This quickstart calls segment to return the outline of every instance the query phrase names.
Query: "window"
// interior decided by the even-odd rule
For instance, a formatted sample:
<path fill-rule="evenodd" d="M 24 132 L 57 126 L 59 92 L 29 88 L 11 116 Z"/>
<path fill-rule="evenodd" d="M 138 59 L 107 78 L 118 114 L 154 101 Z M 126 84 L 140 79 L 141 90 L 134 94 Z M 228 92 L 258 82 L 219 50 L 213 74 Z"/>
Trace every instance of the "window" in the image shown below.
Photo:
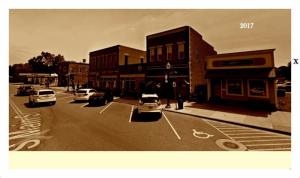
<path fill-rule="evenodd" d="M 248 96 L 255 97 L 268 97 L 268 93 L 267 89 L 268 91 L 267 81 L 265 80 L 248 80 Z"/>
<path fill-rule="evenodd" d="M 178 59 L 184 59 L 184 42 L 179 42 L 178 45 Z"/>
<path fill-rule="evenodd" d="M 128 55 L 125 55 L 125 65 L 128 65 Z"/>
<path fill-rule="evenodd" d="M 157 47 L 157 61 L 162 61 L 162 46 L 158 46 L 160 47 Z"/>
<path fill-rule="evenodd" d="M 227 80 L 226 93 L 228 95 L 238 95 L 242 96 L 243 94 L 243 84 L 242 80 L 236 79 L 230 79 L 232 80 Z"/>
<path fill-rule="evenodd" d="M 140 63 L 143 64 L 144 62 L 144 58 L 142 58 L 144 57 L 140 58 Z"/>
<path fill-rule="evenodd" d="M 172 49 L 172 44 L 168 44 L 170 45 L 167 45 L 167 60 L 172 60 L 172 54 L 173 50 L 172 52 L 173 47 Z"/>
<path fill-rule="evenodd" d="M 155 49 L 156 48 L 152 47 L 150 49 L 150 62 L 154 62 L 155 60 Z"/>

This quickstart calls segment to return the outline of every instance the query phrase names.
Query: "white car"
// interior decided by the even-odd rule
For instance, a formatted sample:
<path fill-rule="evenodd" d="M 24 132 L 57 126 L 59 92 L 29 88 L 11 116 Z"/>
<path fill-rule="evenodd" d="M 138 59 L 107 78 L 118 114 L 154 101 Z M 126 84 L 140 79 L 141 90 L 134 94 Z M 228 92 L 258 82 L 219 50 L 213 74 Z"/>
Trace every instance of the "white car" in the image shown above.
<path fill-rule="evenodd" d="M 161 105 L 159 98 L 157 94 L 142 94 L 142 96 L 139 101 L 138 110 L 138 112 L 139 114 L 144 113 L 159 113 L 161 116 L 162 112 L 162 108 Z"/>
<path fill-rule="evenodd" d="M 91 89 L 87 88 L 88 89 L 80 89 L 76 92 L 74 97 L 74 101 L 88 101 L 90 96 L 94 94 L 96 91 L 95 89 Z"/>
<path fill-rule="evenodd" d="M 50 105 L 54 105 L 56 102 L 56 96 L 54 91 L 50 89 L 39 89 L 41 90 L 36 90 L 32 91 L 32 92 L 29 96 L 29 105 L 32 106 L 33 106 L 40 103 L 49 103 Z"/>

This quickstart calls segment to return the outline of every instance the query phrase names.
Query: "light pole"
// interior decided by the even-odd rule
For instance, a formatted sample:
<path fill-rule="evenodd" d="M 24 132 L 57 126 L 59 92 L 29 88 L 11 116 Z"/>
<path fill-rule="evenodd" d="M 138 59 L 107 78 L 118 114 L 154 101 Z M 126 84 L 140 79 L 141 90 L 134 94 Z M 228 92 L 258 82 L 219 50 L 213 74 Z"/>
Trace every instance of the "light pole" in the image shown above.
<path fill-rule="evenodd" d="M 170 85 L 169 79 L 169 75 L 171 67 L 171 65 L 168 61 L 166 65 L 166 70 L 167 74 L 166 75 L 165 81 L 167 84 L 167 90 L 171 89 L 170 88 L 169 83 Z M 171 91 L 167 91 L 167 104 L 165 108 L 171 108 L 170 103 L 170 96 L 169 92 Z"/>

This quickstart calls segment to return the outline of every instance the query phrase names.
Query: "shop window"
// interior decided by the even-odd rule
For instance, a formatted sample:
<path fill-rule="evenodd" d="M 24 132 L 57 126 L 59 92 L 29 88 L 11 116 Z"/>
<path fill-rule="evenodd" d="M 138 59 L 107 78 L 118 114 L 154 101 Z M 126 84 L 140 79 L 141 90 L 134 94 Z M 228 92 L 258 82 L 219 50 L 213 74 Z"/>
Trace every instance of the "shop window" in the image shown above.
<path fill-rule="evenodd" d="M 172 53 L 173 52 L 172 49 L 173 49 L 171 44 L 170 44 L 168 45 L 167 46 L 167 60 L 172 60 L 172 56 L 173 58 Z"/>
<path fill-rule="evenodd" d="M 268 93 L 267 89 L 268 91 L 267 81 L 265 80 L 248 80 L 248 96 L 255 97 L 268 97 Z"/>
<path fill-rule="evenodd" d="M 243 94 L 243 84 L 242 80 L 236 79 L 230 79 L 232 80 L 227 80 L 227 88 L 226 86 L 227 95 L 238 95 L 242 96 Z"/>
<path fill-rule="evenodd" d="M 157 48 L 157 61 L 162 61 L 162 47 L 160 46 L 158 47 Z"/>
<path fill-rule="evenodd" d="M 151 48 L 150 49 L 150 62 L 154 62 L 155 60 L 155 48 L 153 47 Z"/>
<path fill-rule="evenodd" d="M 178 59 L 184 59 L 184 42 L 180 42 L 179 44 L 178 42 Z"/>

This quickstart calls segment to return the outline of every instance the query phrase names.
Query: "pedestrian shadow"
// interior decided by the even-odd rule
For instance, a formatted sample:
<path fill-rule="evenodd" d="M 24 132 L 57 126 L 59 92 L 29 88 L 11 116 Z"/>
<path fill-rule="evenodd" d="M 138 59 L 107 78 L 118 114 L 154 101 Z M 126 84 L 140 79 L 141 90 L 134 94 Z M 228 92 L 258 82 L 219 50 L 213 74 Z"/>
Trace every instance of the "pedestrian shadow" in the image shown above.
<path fill-rule="evenodd" d="M 156 113 L 147 113 L 139 114 L 137 109 L 134 109 L 132 114 L 131 121 L 132 122 L 155 122 L 159 120 L 162 116 L 160 114 Z"/>

